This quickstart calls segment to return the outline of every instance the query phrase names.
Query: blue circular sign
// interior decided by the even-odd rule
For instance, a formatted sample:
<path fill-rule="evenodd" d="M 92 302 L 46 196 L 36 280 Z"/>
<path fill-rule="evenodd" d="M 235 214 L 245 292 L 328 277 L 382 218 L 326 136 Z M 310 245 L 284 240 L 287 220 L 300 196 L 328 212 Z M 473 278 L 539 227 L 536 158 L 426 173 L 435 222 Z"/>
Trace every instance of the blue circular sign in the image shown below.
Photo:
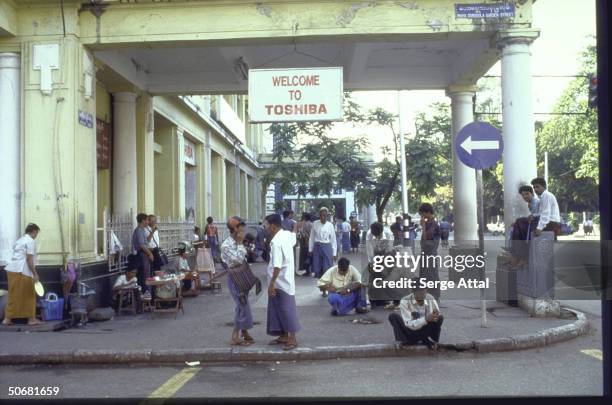
<path fill-rule="evenodd" d="M 484 122 L 472 122 L 463 127 L 456 136 L 454 142 L 454 149 L 457 156 L 461 162 L 472 168 L 482 170 L 493 166 L 500 160 L 503 150 L 503 141 L 501 133 L 496 127 Z"/>

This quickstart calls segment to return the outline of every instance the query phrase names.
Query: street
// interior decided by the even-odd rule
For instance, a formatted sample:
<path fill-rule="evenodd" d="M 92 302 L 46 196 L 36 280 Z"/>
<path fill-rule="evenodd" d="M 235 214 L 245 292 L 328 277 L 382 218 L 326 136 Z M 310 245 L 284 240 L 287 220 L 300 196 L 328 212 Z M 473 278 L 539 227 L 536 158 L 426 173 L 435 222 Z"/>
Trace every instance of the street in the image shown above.
<path fill-rule="evenodd" d="M 61 388 L 57 398 L 139 398 L 152 397 L 187 398 L 273 397 L 340 398 L 361 397 L 431 397 L 494 396 L 563 396 L 602 395 L 602 381 L 601 340 L 599 332 L 540 350 L 485 354 L 449 353 L 393 359 L 368 359 L 296 362 L 270 362 L 223 364 L 209 364 L 193 368 L 183 365 L 111 367 L 107 366 L 13 366 L 0 368 L 0 398 L 8 399 L 8 387 L 55 386 Z"/>

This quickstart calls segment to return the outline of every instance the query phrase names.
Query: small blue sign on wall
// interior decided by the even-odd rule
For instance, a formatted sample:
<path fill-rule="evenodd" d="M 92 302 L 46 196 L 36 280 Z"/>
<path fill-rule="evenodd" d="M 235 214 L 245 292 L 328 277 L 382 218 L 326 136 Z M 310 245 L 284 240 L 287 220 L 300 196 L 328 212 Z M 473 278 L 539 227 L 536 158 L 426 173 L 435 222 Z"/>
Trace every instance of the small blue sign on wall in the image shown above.
<path fill-rule="evenodd" d="M 501 133 L 496 127 L 484 122 L 472 122 L 461 129 L 455 138 L 454 143 L 454 149 L 457 157 L 466 165 L 472 168 L 480 170 L 489 168 L 496 164 L 501 158 L 503 150 L 503 141 Z"/>
<path fill-rule="evenodd" d="M 93 128 L 93 115 L 90 113 L 79 110 L 78 113 L 78 123 L 88 128 Z"/>
<path fill-rule="evenodd" d="M 513 18 L 515 15 L 515 9 L 514 4 L 500 3 L 493 3 L 489 4 L 455 4 L 455 18 L 477 19 L 488 18 Z"/>

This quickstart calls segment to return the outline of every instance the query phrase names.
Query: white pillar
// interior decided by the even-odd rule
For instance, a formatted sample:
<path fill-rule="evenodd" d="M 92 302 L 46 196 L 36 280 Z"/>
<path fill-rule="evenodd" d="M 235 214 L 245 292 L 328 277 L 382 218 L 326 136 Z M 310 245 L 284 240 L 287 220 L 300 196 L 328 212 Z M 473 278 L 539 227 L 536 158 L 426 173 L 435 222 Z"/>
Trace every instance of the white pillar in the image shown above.
<path fill-rule="evenodd" d="M 12 256 L 12 248 L 15 241 L 19 238 L 21 231 L 21 187 L 20 164 L 20 108 L 21 104 L 20 61 L 20 55 L 16 53 L 0 53 L 0 158 L 2 175 L 0 177 L 0 265 L 8 263 Z"/>
<path fill-rule="evenodd" d="M 369 205 L 367 209 L 367 216 L 368 226 L 377 221 L 376 209 L 375 205 Z"/>
<path fill-rule="evenodd" d="M 356 211 L 355 204 L 355 199 L 354 192 L 352 191 L 345 191 L 345 195 L 346 213 L 346 219 L 347 221 L 350 216 L 351 212 Z"/>
<path fill-rule="evenodd" d="M 461 162 L 454 153 L 454 141 L 452 145 L 453 167 L 452 179 L 453 197 L 453 207 L 454 237 L 455 245 L 472 244 L 476 243 L 478 239 L 477 230 L 477 210 L 476 187 L 475 171 Z M 452 121 L 453 140 L 462 128 L 473 121 L 473 98 L 476 90 L 476 86 L 451 86 L 447 91 L 447 96 L 451 97 Z"/>
<path fill-rule="evenodd" d="M 518 188 L 524 184 L 528 184 L 537 174 L 535 133 L 532 96 L 533 98 L 530 64 L 531 55 L 530 50 L 530 44 L 538 35 L 538 31 L 526 31 L 501 33 L 497 45 L 501 49 L 503 133 L 504 149 L 503 153 L 504 219 L 506 230 L 510 227 L 515 218 L 529 215 L 527 206 L 518 193 Z"/>
<path fill-rule="evenodd" d="M 137 150 L 136 127 L 136 94 L 128 92 L 113 93 L 113 215 L 124 217 L 131 213 L 133 218 L 131 218 L 134 223 L 137 209 Z"/>
<path fill-rule="evenodd" d="M 202 170 L 205 181 L 204 185 L 205 189 L 204 196 L 205 196 L 204 205 L 205 217 L 213 216 L 213 203 L 212 196 L 213 198 L 212 181 L 212 156 L 210 142 L 210 134 L 208 131 L 205 136 L 204 152 L 203 157 L 203 167 L 199 170 Z"/>
<path fill-rule="evenodd" d="M 178 191 L 177 189 L 178 196 L 177 200 L 178 208 L 178 218 L 184 220 L 186 219 L 185 185 L 185 142 L 184 131 L 178 128 L 176 133 L 177 139 L 177 185 Z"/>

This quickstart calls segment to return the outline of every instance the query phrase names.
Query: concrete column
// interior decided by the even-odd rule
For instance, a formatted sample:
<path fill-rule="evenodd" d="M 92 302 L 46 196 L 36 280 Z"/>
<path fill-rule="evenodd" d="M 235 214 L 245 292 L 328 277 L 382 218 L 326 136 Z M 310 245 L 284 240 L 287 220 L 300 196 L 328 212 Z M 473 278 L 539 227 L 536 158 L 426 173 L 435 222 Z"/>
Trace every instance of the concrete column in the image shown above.
<path fill-rule="evenodd" d="M 239 156 L 235 154 L 234 180 L 234 197 L 235 195 L 234 205 L 233 209 L 236 214 L 234 215 L 245 216 L 241 209 L 241 172 L 240 165 L 241 161 Z M 236 98 L 237 101 L 237 95 Z"/>
<path fill-rule="evenodd" d="M 136 94 L 128 92 L 113 93 L 113 214 L 124 217 L 132 213 L 132 221 L 136 223 L 137 205 L 137 149 L 136 126 Z"/>
<path fill-rule="evenodd" d="M 208 131 L 205 136 L 205 141 L 203 153 L 203 161 L 202 168 L 199 169 L 203 175 L 204 181 L 204 218 L 212 215 L 213 209 L 212 174 L 213 176 L 212 167 L 212 153 L 210 145 L 210 134 Z"/>
<path fill-rule="evenodd" d="M 219 160 L 220 168 L 220 206 L 220 216 L 219 221 L 225 222 L 229 216 L 228 207 L 231 199 L 231 195 L 228 195 L 228 189 L 227 185 L 228 181 L 227 165 L 225 159 L 221 156 Z"/>
<path fill-rule="evenodd" d="M 21 77 L 20 55 L 16 53 L 0 53 L 0 161 L 2 166 L 0 180 L 0 266 L 9 262 L 12 256 L 12 248 L 15 241 L 19 238 L 21 231 L 21 185 L 20 162 L 20 122 L 21 90 L 20 75 Z"/>
<path fill-rule="evenodd" d="M 475 171 L 462 163 L 454 153 L 454 146 L 452 146 L 453 166 L 452 180 L 453 186 L 453 202 L 454 236 L 455 245 L 460 244 L 474 244 L 478 240 L 477 231 L 477 211 L 476 188 Z M 451 97 L 452 121 L 452 128 L 453 140 L 462 128 L 473 121 L 473 97 L 476 91 L 476 86 L 451 86 L 447 91 L 447 96 Z"/>
<path fill-rule="evenodd" d="M 138 97 L 136 109 L 137 119 L 136 119 L 138 167 L 138 172 L 137 176 L 138 182 L 138 210 L 147 213 L 153 213 L 155 209 L 155 187 L 154 148 L 154 119 L 153 98 L 149 95 L 143 94 Z"/>
<path fill-rule="evenodd" d="M 501 51 L 503 132 L 504 148 L 503 154 L 504 218 L 505 226 L 508 230 L 515 219 L 529 214 L 527 206 L 518 193 L 518 188 L 524 184 L 528 184 L 537 174 L 536 147 L 533 108 L 533 98 L 530 61 L 531 57 L 530 44 L 540 35 L 538 30 L 525 30 L 523 31 L 511 31 L 500 33 L 498 39 L 498 47 Z"/>
<path fill-rule="evenodd" d="M 185 200 L 185 162 L 184 158 L 185 152 L 184 133 L 182 129 L 178 129 L 176 134 L 177 138 L 177 184 L 178 188 L 177 192 L 178 200 L 178 218 L 185 219 L 186 215 Z"/>
<path fill-rule="evenodd" d="M 246 172 L 242 171 L 240 172 L 241 190 L 241 195 L 240 199 L 241 207 L 241 215 L 245 220 L 249 220 L 250 216 L 249 201 L 250 203 L 249 195 L 249 191 L 248 176 Z"/>

